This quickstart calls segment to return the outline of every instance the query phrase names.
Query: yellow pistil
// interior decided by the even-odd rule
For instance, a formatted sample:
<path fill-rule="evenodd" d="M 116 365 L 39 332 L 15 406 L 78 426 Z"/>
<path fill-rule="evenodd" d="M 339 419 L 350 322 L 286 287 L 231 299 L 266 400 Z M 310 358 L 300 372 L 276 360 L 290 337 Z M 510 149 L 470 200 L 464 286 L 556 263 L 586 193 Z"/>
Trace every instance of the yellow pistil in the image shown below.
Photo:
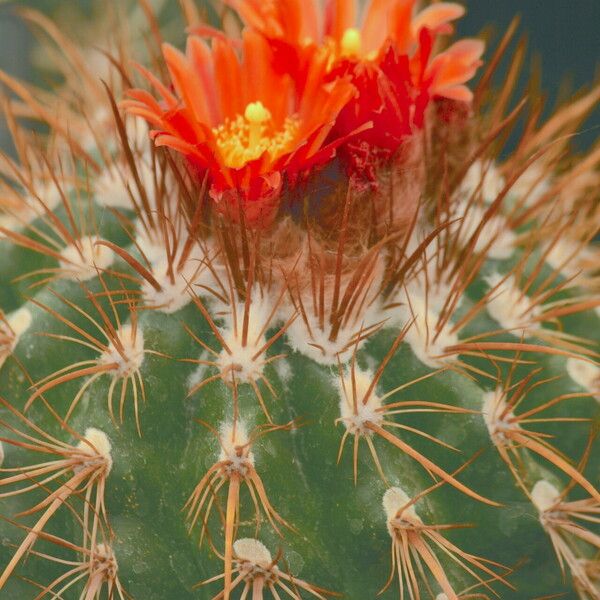
<path fill-rule="evenodd" d="M 248 148 L 250 151 L 254 148 L 260 145 L 260 141 L 263 135 L 264 124 L 268 123 L 271 119 L 271 114 L 260 101 L 248 104 L 245 110 L 244 117 L 249 124 L 249 135 Z"/>
<path fill-rule="evenodd" d="M 360 31 L 355 28 L 348 28 L 344 33 L 340 45 L 340 53 L 342 57 L 356 57 L 360 56 L 362 45 L 362 36 Z"/>
<path fill-rule="evenodd" d="M 245 118 L 248 122 L 258 124 L 263 123 L 271 119 L 271 114 L 265 106 L 259 101 L 253 103 L 249 103 L 246 108 L 244 114 Z"/>
<path fill-rule="evenodd" d="M 232 168 L 240 168 L 249 162 L 257 159 L 267 152 L 273 160 L 287 151 L 297 135 L 299 124 L 297 118 L 291 117 L 286 119 L 281 129 L 275 130 L 270 111 L 259 101 L 248 104 L 243 115 L 238 115 L 234 120 L 227 120 L 221 125 L 213 130 L 220 153 L 226 166 Z"/>

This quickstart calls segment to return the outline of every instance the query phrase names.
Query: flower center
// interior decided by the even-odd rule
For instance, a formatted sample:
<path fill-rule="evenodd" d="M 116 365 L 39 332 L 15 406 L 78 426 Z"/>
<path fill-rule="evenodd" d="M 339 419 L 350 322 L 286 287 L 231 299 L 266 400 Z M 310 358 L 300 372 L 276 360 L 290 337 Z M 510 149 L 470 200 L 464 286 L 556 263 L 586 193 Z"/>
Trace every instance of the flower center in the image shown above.
<path fill-rule="evenodd" d="M 362 47 L 362 36 L 360 31 L 355 28 L 349 28 L 345 30 L 340 43 L 340 53 L 342 57 L 356 57 L 360 56 Z"/>
<path fill-rule="evenodd" d="M 239 115 L 233 120 L 227 120 L 221 125 L 213 130 L 220 153 L 226 166 L 235 169 L 240 168 L 249 162 L 258 159 L 267 151 L 271 159 L 277 158 L 289 150 L 298 133 L 299 121 L 296 117 L 287 117 L 281 129 L 276 129 L 270 111 L 258 100 L 247 105 L 243 116 Z"/>

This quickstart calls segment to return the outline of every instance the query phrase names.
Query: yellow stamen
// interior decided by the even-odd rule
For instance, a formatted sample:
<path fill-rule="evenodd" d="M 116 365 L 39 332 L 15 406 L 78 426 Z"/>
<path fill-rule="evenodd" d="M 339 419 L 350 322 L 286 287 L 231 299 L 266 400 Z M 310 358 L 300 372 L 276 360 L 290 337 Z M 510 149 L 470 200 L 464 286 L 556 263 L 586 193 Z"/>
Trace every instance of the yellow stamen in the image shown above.
<path fill-rule="evenodd" d="M 270 111 L 258 100 L 248 104 L 243 115 L 238 115 L 234 120 L 227 120 L 221 125 L 213 130 L 220 153 L 226 166 L 232 168 L 240 168 L 249 162 L 258 158 L 267 152 L 271 158 L 276 158 L 288 151 L 298 132 L 298 120 L 294 117 L 290 117 L 285 120 L 282 128 L 275 130 Z"/>
<path fill-rule="evenodd" d="M 355 28 L 347 28 L 343 35 L 340 46 L 340 52 L 343 57 L 355 57 L 360 55 L 362 47 L 362 36 L 360 31 Z"/>

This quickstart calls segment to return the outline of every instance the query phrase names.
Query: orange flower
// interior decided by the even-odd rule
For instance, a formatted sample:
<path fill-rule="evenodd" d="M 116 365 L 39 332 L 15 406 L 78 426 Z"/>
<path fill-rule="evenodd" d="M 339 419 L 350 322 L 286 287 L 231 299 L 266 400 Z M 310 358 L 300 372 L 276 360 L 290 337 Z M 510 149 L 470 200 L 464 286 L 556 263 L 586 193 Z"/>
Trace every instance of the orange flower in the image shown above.
<path fill-rule="evenodd" d="M 254 226 L 268 224 L 275 214 L 284 180 L 292 184 L 311 169 L 330 160 L 345 138 L 330 136 L 336 117 L 356 91 L 345 77 L 324 85 L 327 60 L 325 55 L 313 57 L 302 87 L 297 86 L 290 75 L 274 68 L 272 50 L 267 40 L 256 32 L 245 31 L 241 45 L 241 55 L 237 51 L 239 44 L 221 36 L 215 37 L 208 43 L 196 36 L 189 36 L 185 55 L 169 45 L 164 45 L 163 52 L 174 88 L 168 88 L 149 72 L 139 68 L 160 96 L 158 101 L 147 91 L 136 89 L 129 92 L 130 99 L 123 103 L 129 112 L 144 118 L 155 127 L 152 135 L 157 146 L 167 146 L 184 155 L 200 179 L 208 175 L 211 196 L 220 211 L 236 217 L 241 206 L 247 223 Z"/>
<path fill-rule="evenodd" d="M 418 32 L 424 27 L 438 33 L 452 33 L 448 23 L 464 15 L 464 8 L 457 4 L 444 2 L 434 4 L 413 17 L 415 0 L 371 0 L 365 12 L 362 26 L 358 26 L 357 0 L 325 0 L 323 19 L 319 16 L 321 3 L 317 0 L 226 0 L 240 15 L 248 26 L 260 31 L 265 37 L 283 42 L 298 49 L 308 50 L 315 44 L 328 46 L 334 59 L 353 58 L 372 60 L 376 58 L 388 40 L 394 41 L 400 54 L 408 54 L 418 39 Z"/>
<path fill-rule="evenodd" d="M 359 25 L 355 0 L 325 0 L 323 19 L 319 18 L 319 3 L 314 0 L 227 0 L 238 12 L 247 25 L 266 37 L 273 46 L 277 69 L 295 71 L 295 79 L 301 83 L 305 80 L 312 61 L 322 48 L 328 53 L 329 80 L 349 75 L 359 94 L 343 110 L 336 127 L 338 134 L 354 130 L 362 121 L 371 120 L 375 125 L 360 136 L 361 141 L 388 154 L 397 149 L 403 137 L 422 126 L 426 107 L 433 97 L 443 97 L 469 102 L 472 94 L 464 84 L 474 76 L 484 47 L 479 40 L 463 40 L 433 58 L 433 43 L 438 35 L 452 33 L 451 22 L 464 15 L 464 8 L 455 3 L 438 2 L 415 14 L 415 0 L 371 0 Z"/>

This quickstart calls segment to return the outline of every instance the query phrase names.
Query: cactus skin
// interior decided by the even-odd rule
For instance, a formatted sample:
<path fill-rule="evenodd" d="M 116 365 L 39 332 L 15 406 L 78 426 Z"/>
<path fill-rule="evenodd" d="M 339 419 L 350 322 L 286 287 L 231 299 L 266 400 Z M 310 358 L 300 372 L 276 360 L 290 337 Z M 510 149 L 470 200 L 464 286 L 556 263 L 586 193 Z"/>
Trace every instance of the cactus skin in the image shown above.
<path fill-rule="evenodd" d="M 501 99 L 480 115 L 462 116 L 452 103 L 440 102 L 429 142 L 439 161 L 415 146 L 426 175 L 418 179 L 419 219 L 407 187 L 400 205 L 408 212 L 396 238 L 375 251 L 361 229 L 377 231 L 360 204 L 378 197 L 344 182 L 329 195 L 333 241 L 312 221 L 280 222 L 264 233 L 215 215 L 206 227 L 188 201 L 204 192 L 171 155 L 133 138 L 131 118 L 119 114 L 110 94 L 102 99 L 108 116 L 100 139 L 81 152 L 54 127 L 81 185 L 67 190 L 71 177 L 52 162 L 54 149 L 43 149 L 64 196 L 24 228 L 3 220 L 0 263 L 0 374 L 2 463 L 0 566 L 8 565 L 49 504 L 30 515 L 18 515 L 62 489 L 56 510 L 3 585 L 6 598 L 30 597 L 172 599 L 222 597 L 226 579 L 213 579 L 231 568 L 232 597 L 271 598 L 256 582 L 271 577 L 281 597 L 312 598 L 338 593 L 351 600 L 386 599 L 409 597 L 412 584 L 424 598 L 495 597 L 484 581 L 504 600 L 543 597 L 600 599 L 597 523 L 578 519 L 576 509 L 598 518 L 600 458 L 594 443 L 600 396 L 597 355 L 600 338 L 598 251 L 589 241 L 598 226 L 598 151 L 567 164 L 559 161 L 565 134 L 575 129 L 598 97 L 597 89 L 554 118 L 549 127 L 529 129 L 518 152 L 496 168 L 498 148 L 484 143 L 508 112 Z M 383 505 L 396 509 L 430 489 L 399 516 L 422 563 L 401 594 L 397 572 L 388 587 L 393 530 Z M 70 464 L 61 477 L 17 495 L 7 493 L 32 485 L 33 472 L 16 484 L 13 470 L 65 457 L 37 451 L 24 438 L 66 443 Z M 95 266 L 85 261 L 76 276 L 30 239 L 43 244 L 42 231 L 55 236 L 59 248 L 90 234 L 102 240 Z M 468 523 L 471 527 L 436 531 L 478 564 L 458 555 L 477 575 L 464 571 L 427 537 L 434 558 L 425 559 L 411 526 L 420 520 L 425 527 Z M 343 290 L 364 291 L 369 300 L 354 304 L 331 352 L 316 349 L 335 321 L 336 263 Z M 214 500 L 201 546 L 203 512 L 191 527 L 188 501 L 213 465 L 232 456 L 231 427 L 235 423 L 237 456 L 198 492 Z M 567 489 L 560 513 L 585 528 L 567 533 L 577 563 L 563 555 L 564 574 L 559 566 L 552 494 Z M 162 265 L 171 252 L 181 259 L 187 238 L 194 242 L 166 304 L 158 307 L 150 279 L 169 289 Z M 425 412 L 387 413 L 384 419 L 414 430 L 386 426 L 375 409 L 353 420 L 352 393 L 362 400 L 371 382 L 370 405 L 420 401 L 433 404 L 395 406 L 387 410 L 429 409 Z M 543 422 L 517 421 L 516 428 L 489 416 L 503 389 L 518 405 L 510 412 Z M 461 299 L 449 311 L 457 335 L 442 326 L 438 346 L 423 334 L 435 323 L 452 291 Z M 59 487 L 87 469 L 102 483 L 105 512 L 94 504 L 99 484 L 85 490 Z M 314 280 L 326 279 L 324 335 L 311 320 Z M 95 184 L 114 165 L 122 167 L 125 179 L 108 192 Z M 15 278 L 58 266 L 57 276 L 32 287 Z M 338 262 L 306 254 L 307 229 Z M 348 422 L 363 434 L 354 464 L 352 430 L 337 461 Z M 252 578 L 252 558 L 263 561 L 247 597 L 239 573 Z M 114 194 L 126 185 L 130 208 L 114 208 Z M 509 466 L 498 451 L 512 439 L 518 446 Z M 457 179 L 454 189 L 443 190 L 441 164 Z M 81 564 L 82 577 L 62 593 L 70 579 L 58 579 Z M 534 303 L 510 294 L 513 277 Z M 542 450 L 527 430 L 551 435 Z M 154 233 L 154 248 L 139 235 L 140 223 Z M 235 479 L 239 477 L 239 517 L 233 514 Z M 439 470 L 431 477 L 423 467 L 423 456 Z M 240 341 L 247 326 L 249 352 Z M 381 469 L 368 450 L 372 440 Z M 140 177 L 145 164 L 154 177 Z M 133 149 L 122 147 L 126 133 Z"/>

